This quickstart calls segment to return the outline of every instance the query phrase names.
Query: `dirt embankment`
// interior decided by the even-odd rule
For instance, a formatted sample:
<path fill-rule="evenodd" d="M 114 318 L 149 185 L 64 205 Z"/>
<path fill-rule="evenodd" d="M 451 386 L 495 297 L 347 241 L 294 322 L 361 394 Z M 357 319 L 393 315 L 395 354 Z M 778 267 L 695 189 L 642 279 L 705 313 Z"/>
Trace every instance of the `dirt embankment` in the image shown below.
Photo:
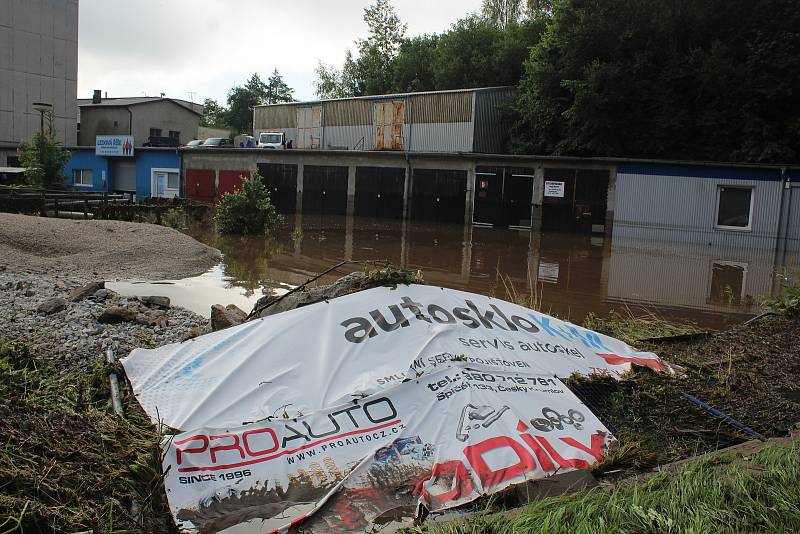
<path fill-rule="evenodd" d="M 79 280 L 140 278 L 155 279 L 181 278 L 202 273 L 220 261 L 220 251 L 207 246 L 180 232 L 163 226 L 117 221 L 90 221 L 57 219 L 0 213 L 0 266 L 11 272 L 58 275 Z"/>

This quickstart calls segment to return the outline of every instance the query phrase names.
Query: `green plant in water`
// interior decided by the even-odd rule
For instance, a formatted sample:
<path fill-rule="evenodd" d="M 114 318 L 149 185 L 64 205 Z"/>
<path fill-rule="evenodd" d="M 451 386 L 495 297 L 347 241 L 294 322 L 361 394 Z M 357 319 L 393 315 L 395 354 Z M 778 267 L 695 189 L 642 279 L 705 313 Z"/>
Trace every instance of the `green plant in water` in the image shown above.
<path fill-rule="evenodd" d="M 297 246 L 302 243 L 304 236 L 303 231 L 301 227 L 297 227 L 293 229 L 291 235 L 291 239 L 294 245 Z"/>
<path fill-rule="evenodd" d="M 780 313 L 799 308 L 800 306 L 800 269 L 791 270 L 784 268 L 776 273 L 776 276 L 780 282 L 781 290 L 779 295 L 774 297 L 772 296 L 762 298 L 761 305 L 766 310 Z"/>
<path fill-rule="evenodd" d="M 257 171 L 253 170 L 250 177 L 243 176 L 241 189 L 226 193 L 222 198 L 215 211 L 214 218 L 217 232 L 221 234 L 262 235 L 271 233 L 282 223 L 283 219 L 277 212 L 271 201 L 269 193 Z"/>

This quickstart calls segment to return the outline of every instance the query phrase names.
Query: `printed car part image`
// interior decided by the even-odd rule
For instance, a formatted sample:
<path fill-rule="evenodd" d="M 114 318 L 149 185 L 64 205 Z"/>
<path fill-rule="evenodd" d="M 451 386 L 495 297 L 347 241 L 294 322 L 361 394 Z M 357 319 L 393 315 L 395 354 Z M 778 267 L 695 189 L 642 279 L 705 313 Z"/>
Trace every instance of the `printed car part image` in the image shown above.
<path fill-rule="evenodd" d="M 579 411 L 571 408 L 566 415 L 562 415 L 552 408 L 546 407 L 542 409 L 542 418 L 531 419 L 531 425 L 538 430 L 544 432 L 549 432 L 555 429 L 562 430 L 564 425 L 573 426 L 576 430 L 580 430 L 584 427 L 580 424 L 585 421 L 585 416 Z"/>
<path fill-rule="evenodd" d="M 509 407 L 505 405 L 498 410 L 488 405 L 476 406 L 472 404 L 467 404 L 463 409 L 460 418 L 456 438 L 460 441 L 466 441 L 469 436 L 468 431 L 476 427 L 468 424 L 469 421 L 481 421 L 480 426 L 487 428 L 492 424 L 498 420 Z"/>

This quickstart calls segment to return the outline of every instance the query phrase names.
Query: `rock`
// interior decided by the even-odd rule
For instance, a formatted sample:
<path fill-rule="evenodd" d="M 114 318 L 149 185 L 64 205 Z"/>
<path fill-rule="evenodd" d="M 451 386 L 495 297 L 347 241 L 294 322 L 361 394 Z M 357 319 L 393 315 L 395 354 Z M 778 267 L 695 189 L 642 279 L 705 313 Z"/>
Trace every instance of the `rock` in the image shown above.
<path fill-rule="evenodd" d="M 149 306 L 154 306 L 162 308 L 170 308 L 170 298 L 163 296 L 143 296 L 140 300 L 145 304 Z"/>
<path fill-rule="evenodd" d="M 223 307 L 217 303 L 211 307 L 211 318 L 210 322 L 212 331 L 216 331 L 235 326 L 244 322 L 248 315 L 242 310 L 232 304 L 225 307 Z"/>
<path fill-rule="evenodd" d="M 97 320 L 101 323 L 113 324 L 128 321 L 135 321 L 137 316 L 137 312 L 124 307 L 117 306 L 113 306 L 105 309 Z"/>
<path fill-rule="evenodd" d="M 59 297 L 55 297 L 42 302 L 37 307 L 37 312 L 48 314 L 52 314 L 66 309 L 67 303 L 65 299 Z"/>
<path fill-rule="evenodd" d="M 117 294 L 116 293 L 108 289 L 103 288 L 98 290 L 93 294 L 93 298 L 98 301 L 101 301 L 113 296 Z"/>
<path fill-rule="evenodd" d="M 17 290 L 21 290 L 26 288 L 29 287 L 29 282 L 19 281 L 16 283 L 15 289 Z"/>
<path fill-rule="evenodd" d="M 30 297 L 35 295 L 35 291 L 31 289 L 27 289 L 24 294 L 26 297 Z"/>
<path fill-rule="evenodd" d="M 208 333 L 207 327 L 199 326 L 195 326 L 188 331 L 183 337 L 182 335 L 181 341 L 184 341 L 198 337 Z"/>
<path fill-rule="evenodd" d="M 77 302 L 95 294 L 99 290 L 105 288 L 104 281 L 95 281 L 83 286 L 71 290 L 68 294 L 68 299 L 73 302 Z"/>

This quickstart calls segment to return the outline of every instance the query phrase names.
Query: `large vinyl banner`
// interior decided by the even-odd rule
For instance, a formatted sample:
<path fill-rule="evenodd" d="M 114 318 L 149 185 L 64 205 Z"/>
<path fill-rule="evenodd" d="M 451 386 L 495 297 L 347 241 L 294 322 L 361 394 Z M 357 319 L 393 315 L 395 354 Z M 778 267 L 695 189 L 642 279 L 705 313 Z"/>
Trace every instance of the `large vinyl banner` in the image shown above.
<path fill-rule="evenodd" d="M 181 343 L 150 350 L 136 348 L 123 363 L 138 400 L 153 419 L 160 418 L 168 426 L 183 430 L 205 426 L 238 425 L 284 414 L 299 415 L 345 402 L 357 396 L 375 393 L 407 377 L 427 372 L 456 358 L 502 371 L 514 371 L 563 377 L 574 373 L 618 376 L 631 368 L 632 363 L 667 371 L 667 367 L 655 354 L 638 352 L 624 342 L 507 302 L 470 293 L 422 285 L 400 286 L 396 288 L 380 287 L 271 316 Z"/>
<path fill-rule="evenodd" d="M 433 511 L 455 506 L 515 484 L 589 466 L 600 460 L 611 437 L 600 421 L 559 380 L 549 376 L 503 371 L 459 362 L 364 398 L 294 419 L 265 421 L 232 428 L 202 428 L 176 436 L 165 443 L 164 471 L 167 494 L 176 522 L 183 531 L 215 532 L 242 524 L 235 532 L 260 532 L 293 526 L 317 532 L 361 532 L 368 526 L 413 517 L 421 505 Z"/>

